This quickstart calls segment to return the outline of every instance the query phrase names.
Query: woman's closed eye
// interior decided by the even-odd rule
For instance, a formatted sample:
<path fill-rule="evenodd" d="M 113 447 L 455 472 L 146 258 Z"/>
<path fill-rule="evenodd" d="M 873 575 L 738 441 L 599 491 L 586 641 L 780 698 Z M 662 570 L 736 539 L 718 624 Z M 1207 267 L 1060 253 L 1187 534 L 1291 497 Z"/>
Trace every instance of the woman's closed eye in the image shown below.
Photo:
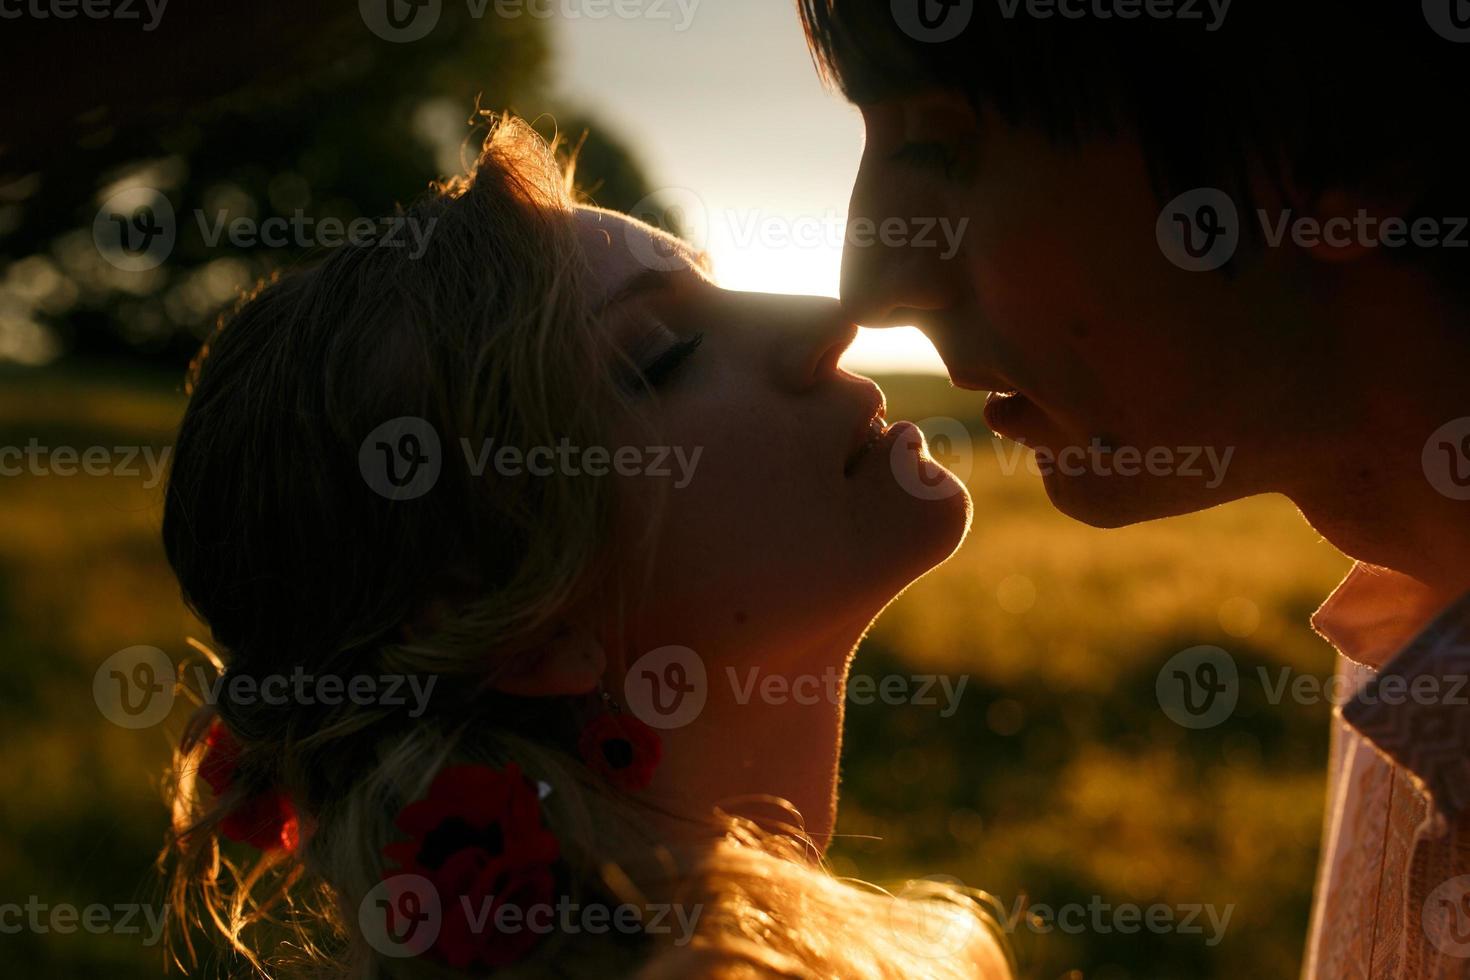
<path fill-rule="evenodd" d="M 666 335 L 665 339 L 659 341 L 658 353 L 641 362 L 640 373 L 645 384 L 651 388 L 660 388 L 671 379 L 688 359 L 703 343 L 704 333 L 698 333 L 686 338 L 673 337 L 667 329 L 661 329 L 659 334 Z"/>

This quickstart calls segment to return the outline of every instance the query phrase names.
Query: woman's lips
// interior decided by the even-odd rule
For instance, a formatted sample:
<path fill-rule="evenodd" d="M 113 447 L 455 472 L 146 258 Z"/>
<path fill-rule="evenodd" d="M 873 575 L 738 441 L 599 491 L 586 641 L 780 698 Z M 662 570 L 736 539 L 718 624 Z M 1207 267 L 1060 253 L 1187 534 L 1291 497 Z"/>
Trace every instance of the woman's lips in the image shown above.
<path fill-rule="evenodd" d="M 863 440 L 849 455 L 844 464 L 844 476 L 850 476 L 860 460 L 867 455 L 886 433 L 888 426 L 881 413 L 873 416 L 867 424 Z"/>
<path fill-rule="evenodd" d="M 914 423 L 907 421 L 899 421 L 891 424 L 883 424 L 881 430 L 875 430 L 873 436 L 858 449 L 849 459 L 844 469 L 844 475 L 851 477 L 862 463 L 879 451 L 883 451 L 880 455 L 886 456 L 900 440 L 913 440 L 916 449 L 923 447 L 924 443 L 922 432 Z"/>

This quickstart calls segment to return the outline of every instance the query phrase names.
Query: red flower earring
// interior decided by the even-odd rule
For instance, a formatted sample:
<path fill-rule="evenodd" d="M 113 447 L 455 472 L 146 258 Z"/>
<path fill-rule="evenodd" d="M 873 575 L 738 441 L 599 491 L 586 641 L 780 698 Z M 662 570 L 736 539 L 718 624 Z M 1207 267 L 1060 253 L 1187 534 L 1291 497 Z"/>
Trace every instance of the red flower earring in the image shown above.
<path fill-rule="evenodd" d="M 578 744 L 579 755 L 587 765 L 623 791 L 633 792 L 647 788 L 662 757 L 662 743 L 658 734 L 640 719 L 625 713 L 606 691 L 600 691 L 605 708 L 582 729 Z"/>
<path fill-rule="evenodd" d="M 300 841 L 299 820 L 289 798 L 278 790 L 270 790 L 241 800 L 220 821 L 220 832 L 228 839 L 249 844 L 262 851 L 283 850 L 289 852 L 295 851 Z M 241 747 L 221 720 L 216 718 L 204 738 L 207 748 L 198 773 L 218 798 L 227 795 L 233 788 Z"/>
<path fill-rule="evenodd" d="M 557 904 L 559 842 L 544 821 L 541 806 L 542 788 L 528 779 L 514 762 L 502 769 L 479 765 L 456 765 L 443 769 L 434 779 L 426 796 L 401 808 L 394 825 L 408 838 L 386 845 L 381 853 L 398 867 L 384 871 L 385 882 L 403 875 L 420 875 L 432 884 L 442 906 L 440 928 L 428 951 L 457 969 L 503 967 L 527 957 L 548 930 L 531 925 L 545 921 Z M 518 929 L 501 926 L 506 906 L 518 911 Z"/>

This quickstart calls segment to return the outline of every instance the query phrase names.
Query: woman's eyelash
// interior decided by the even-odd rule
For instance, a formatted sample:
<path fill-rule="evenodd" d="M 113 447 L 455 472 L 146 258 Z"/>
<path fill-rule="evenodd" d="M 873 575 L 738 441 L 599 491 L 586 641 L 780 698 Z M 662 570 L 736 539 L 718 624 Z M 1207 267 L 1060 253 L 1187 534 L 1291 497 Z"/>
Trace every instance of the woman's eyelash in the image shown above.
<path fill-rule="evenodd" d="M 640 369 L 644 382 L 650 387 L 657 388 L 663 384 L 704 341 L 704 333 L 698 333 L 686 339 L 681 340 L 667 348 L 649 363 Z"/>

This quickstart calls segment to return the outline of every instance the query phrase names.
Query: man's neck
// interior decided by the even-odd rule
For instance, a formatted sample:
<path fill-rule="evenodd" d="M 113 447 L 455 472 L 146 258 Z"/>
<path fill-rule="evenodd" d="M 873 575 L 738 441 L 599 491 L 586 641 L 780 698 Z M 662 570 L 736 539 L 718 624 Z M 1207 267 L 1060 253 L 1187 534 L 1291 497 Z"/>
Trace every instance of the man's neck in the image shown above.
<path fill-rule="evenodd" d="M 1345 339 L 1356 352 L 1346 370 L 1348 395 L 1340 417 L 1316 452 L 1300 454 L 1308 470 L 1295 473 L 1289 493 L 1313 527 L 1348 556 L 1409 575 L 1439 593 L 1459 595 L 1470 589 L 1470 499 L 1470 486 L 1457 486 L 1470 476 L 1470 382 L 1470 322 L 1458 322 L 1419 293 L 1406 302 L 1403 293 L 1387 290 L 1370 297 L 1354 296 L 1344 320 Z M 1313 443 L 1315 436 L 1302 436 L 1302 445 Z"/>

